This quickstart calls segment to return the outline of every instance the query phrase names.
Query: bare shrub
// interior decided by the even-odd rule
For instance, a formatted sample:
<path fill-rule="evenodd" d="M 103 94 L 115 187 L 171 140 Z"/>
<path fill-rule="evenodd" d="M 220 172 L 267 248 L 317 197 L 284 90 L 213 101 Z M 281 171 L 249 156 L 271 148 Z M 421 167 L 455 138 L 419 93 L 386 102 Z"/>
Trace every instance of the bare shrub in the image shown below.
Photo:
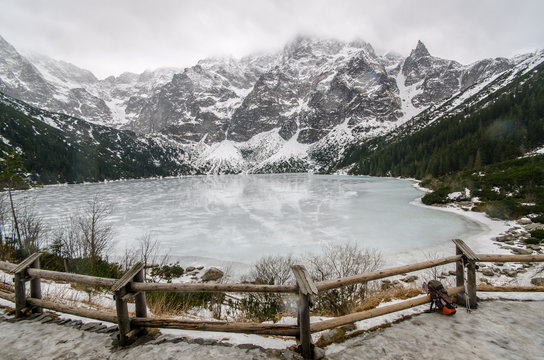
<path fill-rule="evenodd" d="M 79 218 L 79 225 L 81 229 L 83 250 L 85 257 L 90 258 L 93 269 L 101 258 L 103 254 L 111 245 L 113 238 L 113 231 L 112 226 L 108 224 L 107 219 L 112 211 L 112 207 L 106 203 L 98 199 L 98 196 L 94 196 L 92 200 L 88 202 Z"/>
<path fill-rule="evenodd" d="M 44 240 L 45 236 L 45 227 L 41 218 L 36 213 L 33 204 L 27 202 L 24 203 L 19 211 L 19 227 L 21 238 L 21 242 L 19 245 L 20 249 L 25 257 L 35 252 L 39 251 L 42 246 L 45 242 Z"/>
<path fill-rule="evenodd" d="M 291 268 L 291 266 L 295 265 L 296 260 L 290 255 L 288 256 L 270 256 L 262 258 L 256 263 L 250 273 L 249 278 L 251 282 L 259 284 L 280 285 L 291 283 L 295 280 Z"/>
<path fill-rule="evenodd" d="M 423 278 L 425 283 L 431 280 L 438 280 L 442 282 L 445 287 L 450 287 L 454 285 L 453 281 L 447 277 L 449 274 L 449 270 L 455 269 L 455 264 L 448 264 L 446 265 L 436 266 L 426 269 L 424 272 Z M 427 252 L 425 255 L 427 261 L 435 260 L 444 257 L 440 254 L 435 252 Z"/>
<path fill-rule="evenodd" d="M 389 302 L 395 299 L 406 300 L 422 294 L 423 292 L 420 288 L 414 287 L 402 287 L 398 288 L 391 288 L 384 290 L 376 290 L 370 291 L 360 305 L 353 309 L 353 310 L 358 312 L 372 309 L 377 307 L 380 303 L 385 302 Z"/>
<path fill-rule="evenodd" d="M 279 314 L 284 308 L 283 295 L 271 293 L 250 293 L 238 301 L 228 300 L 229 305 L 239 311 L 239 318 L 245 320 L 265 321 L 270 320 L 276 320 Z M 294 282 L 294 278 L 291 268 L 296 263 L 296 259 L 290 256 L 270 256 L 259 259 L 254 265 L 248 275 L 243 278 L 243 281 L 257 284 L 282 285 Z"/>
<path fill-rule="evenodd" d="M 307 257 L 308 270 L 315 281 L 322 281 L 351 276 L 373 271 L 377 270 L 382 263 L 382 259 L 380 253 L 372 249 L 360 249 L 357 244 L 351 243 L 344 244 L 331 244 L 325 247 L 321 254 Z M 367 293 L 367 283 L 346 286 L 321 293 L 315 300 L 316 310 L 333 315 L 341 315 L 349 313 L 360 304 L 364 300 Z"/>

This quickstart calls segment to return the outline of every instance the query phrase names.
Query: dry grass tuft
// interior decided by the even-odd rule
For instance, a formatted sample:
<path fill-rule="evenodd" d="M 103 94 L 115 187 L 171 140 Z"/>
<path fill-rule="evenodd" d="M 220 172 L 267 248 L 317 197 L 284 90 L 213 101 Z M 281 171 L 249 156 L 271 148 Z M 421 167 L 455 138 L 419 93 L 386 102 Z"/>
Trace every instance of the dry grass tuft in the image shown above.
<path fill-rule="evenodd" d="M 357 306 L 354 310 L 354 312 L 359 312 L 373 309 L 377 307 L 380 303 L 385 302 L 389 302 L 395 299 L 399 299 L 404 300 L 423 294 L 422 290 L 415 288 L 391 288 L 386 290 L 372 291 L 363 301 L 361 305 Z"/>

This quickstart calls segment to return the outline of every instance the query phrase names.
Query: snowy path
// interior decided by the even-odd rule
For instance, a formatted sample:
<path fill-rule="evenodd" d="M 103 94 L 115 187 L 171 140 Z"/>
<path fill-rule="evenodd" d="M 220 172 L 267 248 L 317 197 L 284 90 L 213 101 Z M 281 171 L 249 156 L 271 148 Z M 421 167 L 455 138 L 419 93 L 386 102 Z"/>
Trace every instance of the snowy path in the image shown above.
<path fill-rule="evenodd" d="M 49 323 L 44 324 L 34 321 L 26 321 L 14 322 L 0 321 L 0 337 L 2 344 L 0 348 L 0 360 L 63 359 L 69 360 L 76 359 L 128 359 L 132 360 L 199 359 L 299 359 L 298 355 L 288 350 L 265 350 L 249 344 L 249 350 L 242 345 L 238 347 L 225 345 L 203 345 L 181 341 L 177 342 L 169 342 L 153 345 L 142 345 L 121 349 L 112 347 L 112 338 L 106 334 L 100 334 Z"/>
<path fill-rule="evenodd" d="M 437 314 L 422 314 L 387 328 L 356 337 L 343 343 L 330 345 L 325 350 L 328 359 L 464 359 L 541 359 L 544 352 L 544 302 L 489 301 L 480 303 L 480 308 L 470 314 L 460 308 L 455 316 L 447 317 Z M 300 359 L 298 355 L 288 350 L 265 350 L 257 347 L 205 345 L 184 341 L 142 345 L 123 349 L 112 348 L 112 340 L 108 335 L 89 332 L 48 323 L 44 324 L 34 321 L 9 322 L 0 320 L 0 336 L 2 343 L 0 350 L 0 359 L 145 359 L 281 359 Z"/>
<path fill-rule="evenodd" d="M 450 318 L 436 313 L 419 315 L 390 327 L 357 337 L 340 344 L 333 344 L 326 348 L 327 359 L 474 359 L 544 359 L 544 302 L 539 301 L 531 302 L 488 301 L 479 303 L 479 309 L 468 314 L 463 308 L 458 309 L 457 314 Z"/>

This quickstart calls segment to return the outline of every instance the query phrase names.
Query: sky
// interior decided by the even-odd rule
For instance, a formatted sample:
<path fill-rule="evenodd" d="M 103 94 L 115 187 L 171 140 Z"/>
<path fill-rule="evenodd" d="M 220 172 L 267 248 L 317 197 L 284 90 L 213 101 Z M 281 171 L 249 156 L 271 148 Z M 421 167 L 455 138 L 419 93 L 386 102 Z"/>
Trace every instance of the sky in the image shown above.
<path fill-rule="evenodd" d="M 139 73 L 162 66 L 187 67 L 206 57 L 219 56 L 232 56 L 237 58 L 257 52 L 278 51 L 298 35 L 310 35 L 347 41 L 361 39 L 372 44 L 379 54 L 391 50 L 407 56 L 421 39 L 432 55 L 468 64 L 482 58 L 503 56 L 508 57 L 544 48 L 544 0 L 522 0 L 418 1 L 383 0 L 116 0 L 0 0 L 0 35 L 19 50 L 41 53 L 59 60 L 64 60 L 91 71 L 100 78 L 128 71 Z"/>

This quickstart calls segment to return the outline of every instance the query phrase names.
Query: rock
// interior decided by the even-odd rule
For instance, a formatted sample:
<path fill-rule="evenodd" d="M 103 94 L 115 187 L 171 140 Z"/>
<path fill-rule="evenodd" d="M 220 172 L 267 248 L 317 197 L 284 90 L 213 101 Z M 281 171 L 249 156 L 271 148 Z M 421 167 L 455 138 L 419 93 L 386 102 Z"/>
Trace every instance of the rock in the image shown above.
<path fill-rule="evenodd" d="M 58 323 L 59 325 L 63 325 L 71 321 L 70 319 L 61 319 Z"/>
<path fill-rule="evenodd" d="M 224 275 L 223 271 L 220 270 L 214 267 L 211 267 L 206 271 L 202 277 L 202 280 L 205 281 L 215 281 L 223 277 Z"/>
<path fill-rule="evenodd" d="M 245 344 L 242 344 L 235 346 L 240 349 L 253 350 L 260 350 L 264 349 L 260 346 L 254 344 L 250 344 L 249 343 Z"/>
<path fill-rule="evenodd" d="M 169 337 L 169 335 L 161 334 L 155 339 L 149 342 L 148 343 L 148 344 L 153 345 L 157 345 L 165 342 L 168 341 Z"/>
<path fill-rule="evenodd" d="M 95 329 L 103 325 L 100 323 L 94 322 L 90 322 L 81 326 L 80 330 L 89 331 L 95 331 Z"/>
<path fill-rule="evenodd" d="M 537 251 L 541 249 L 542 248 L 538 245 L 534 244 L 529 244 L 527 245 L 526 246 L 526 247 L 531 249 L 533 250 L 537 250 Z"/>
<path fill-rule="evenodd" d="M 515 248 L 511 250 L 515 251 L 514 252 L 520 255 L 531 255 L 533 251 L 532 250 L 522 249 Z"/>
<path fill-rule="evenodd" d="M 47 316 L 49 317 L 44 318 L 39 322 L 44 323 L 48 323 L 53 321 L 55 319 L 50 316 Z"/>
<path fill-rule="evenodd" d="M 195 269 L 200 270 L 201 270 L 205 267 L 202 266 L 200 266 Z"/>
<path fill-rule="evenodd" d="M 391 288 L 391 281 L 389 280 L 382 280 L 381 285 L 381 289 L 383 290 L 387 290 Z"/>
<path fill-rule="evenodd" d="M 517 275 L 517 271 L 510 269 L 504 269 L 502 273 L 508 277 L 515 277 Z"/>
<path fill-rule="evenodd" d="M 314 347 L 313 352 L 313 359 L 316 360 L 324 359 L 325 357 L 325 350 L 319 347 Z"/>
<path fill-rule="evenodd" d="M 417 280 L 419 278 L 415 275 L 412 275 L 407 277 L 403 279 L 402 280 L 402 281 L 407 283 L 411 283 Z"/>
<path fill-rule="evenodd" d="M 101 325 L 97 325 L 90 330 L 97 333 L 106 329 L 107 329 L 107 326 L 102 324 Z"/>
<path fill-rule="evenodd" d="M 345 331 L 341 328 L 333 328 L 321 336 L 320 340 L 319 341 L 327 344 L 333 342 L 334 342 L 343 338 L 345 334 Z"/>
<path fill-rule="evenodd" d="M 502 235 L 504 236 L 499 236 L 494 239 L 499 242 L 513 241 L 514 239 L 515 238 L 511 235 Z"/>
<path fill-rule="evenodd" d="M 544 286 L 544 278 L 542 277 L 536 277 L 531 279 L 531 284 L 537 286 Z"/>
<path fill-rule="evenodd" d="M 524 226 L 527 231 L 530 231 L 538 229 L 544 229 L 544 224 L 538 223 L 532 223 Z"/>
<path fill-rule="evenodd" d="M 192 266 L 190 266 L 186 268 L 186 272 L 188 272 L 186 273 L 194 271 L 196 268 Z"/>
<path fill-rule="evenodd" d="M 482 271 L 482 275 L 489 276 L 493 276 L 495 275 L 492 269 L 490 268 L 484 268 Z"/>
<path fill-rule="evenodd" d="M 356 326 L 353 324 L 346 324 L 348 325 L 344 325 L 339 328 L 342 329 L 345 333 L 356 330 Z"/>
<path fill-rule="evenodd" d="M 523 225 L 527 225 L 532 223 L 532 221 L 528 218 L 525 217 L 518 220 L 519 225 L 520 224 Z"/>

